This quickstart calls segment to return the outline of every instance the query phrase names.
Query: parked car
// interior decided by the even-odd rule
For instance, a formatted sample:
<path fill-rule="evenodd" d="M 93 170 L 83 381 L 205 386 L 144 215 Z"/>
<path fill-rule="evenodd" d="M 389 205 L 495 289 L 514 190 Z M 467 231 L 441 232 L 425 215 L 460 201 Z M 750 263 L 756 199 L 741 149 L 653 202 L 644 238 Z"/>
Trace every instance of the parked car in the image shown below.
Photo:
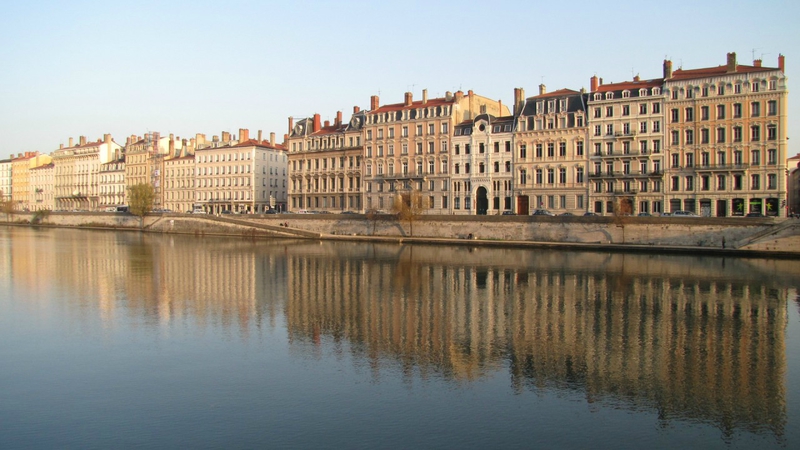
<path fill-rule="evenodd" d="M 651 214 L 648 212 L 641 212 L 637 214 L 639 215 L 637 216 L 642 217 L 651 217 Z"/>
<path fill-rule="evenodd" d="M 569 212 L 565 212 L 561 214 L 559 215 L 561 216 L 573 216 L 573 214 Z"/>
<path fill-rule="evenodd" d="M 269 209 L 265 211 L 264 214 L 278 214 L 278 211 L 274 209 Z"/>
<path fill-rule="evenodd" d="M 745 215 L 745 217 L 752 217 L 756 218 L 765 217 L 761 212 L 750 212 Z"/>
<path fill-rule="evenodd" d="M 510 210 L 507 210 L 502 212 L 502 215 L 516 215 L 516 213 Z"/>
<path fill-rule="evenodd" d="M 556 215 L 547 210 L 543 209 L 537 209 L 533 211 L 532 215 L 537 216 L 537 215 L 546 216 L 552 216 Z"/>
<path fill-rule="evenodd" d="M 598 216 L 598 214 L 594 212 L 588 211 L 582 216 L 586 217 L 591 216 Z"/>
<path fill-rule="evenodd" d="M 679 211 L 674 211 L 672 212 L 672 216 L 679 217 L 699 217 L 698 215 L 690 211 L 677 210 Z"/>

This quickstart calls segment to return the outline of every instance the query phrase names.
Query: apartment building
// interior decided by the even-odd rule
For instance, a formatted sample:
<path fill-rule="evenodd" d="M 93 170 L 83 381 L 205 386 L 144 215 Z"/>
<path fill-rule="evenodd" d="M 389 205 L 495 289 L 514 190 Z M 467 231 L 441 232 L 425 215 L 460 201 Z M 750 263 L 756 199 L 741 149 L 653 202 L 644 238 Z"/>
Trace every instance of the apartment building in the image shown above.
<path fill-rule="evenodd" d="M 114 142 L 110 134 L 105 134 L 103 139 L 99 139 L 94 142 L 88 142 L 85 136 L 81 136 L 78 143 L 74 144 L 73 138 L 69 138 L 69 143 L 66 147 L 62 144 L 59 149 L 52 153 L 52 161 L 54 165 L 54 197 L 55 209 L 68 210 L 74 209 L 92 211 L 98 210 L 100 206 L 100 166 L 114 159 L 114 155 L 119 154 L 122 150 L 122 146 Z"/>
<path fill-rule="evenodd" d="M 157 132 L 146 133 L 143 137 L 132 136 L 127 139 L 125 150 L 125 178 L 127 188 L 144 183 L 152 185 L 154 189 L 154 209 L 164 208 L 165 196 L 164 164 L 166 159 L 173 157 L 185 148 L 186 141 L 172 135 L 162 136 Z"/>
<path fill-rule="evenodd" d="M 35 210 L 34 205 L 34 193 L 36 193 L 32 184 L 31 175 L 31 169 L 50 164 L 52 160 L 50 155 L 39 154 L 39 152 L 25 152 L 12 159 L 11 168 L 12 168 L 11 181 L 12 200 L 16 210 L 23 211 Z"/>
<path fill-rule="evenodd" d="M 453 153 L 451 157 L 452 214 L 459 215 L 475 214 L 480 215 L 496 215 L 506 211 L 512 211 L 513 193 L 513 140 L 514 116 L 497 117 L 487 114 L 479 114 L 475 119 L 462 122 L 455 126 L 452 142 Z M 446 184 L 442 190 L 448 190 Z M 448 194 L 444 192 L 443 199 Z"/>
<path fill-rule="evenodd" d="M 788 174 L 787 183 L 787 194 L 786 209 L 788 214 L 800 214 L 800 154 L 799 154 L 787 159 Z"/>
<path fill-rule="evenodd" d="M 125 204 L 126 195 L 125 172 L 125 160 L 122 152 L 116 152 L 113 160 L 99 166 L 99 178 L 100 182 L 99 191 L 99 200 L 98 209 L 103 210 L 110 208 L 120 206 Z"/>
<path fill-rule="evenodd" d="M 289 133 L 287 137 L 288 160 L 290 176 L 289 183 L 289 208 L 296 211 L 306 209 L 333 212 L 341 212 L 346 211 L 363 212 L 362 165 L 363 151 L 362 132 L 366 119 L 366 113 L 356 106 L 349 121 L 343 123 L 341 111 L 337 112 L 335 120 L 332 124 L 328 121 L 321 123 L 321 116 L 315 113 L 313 117 L 300 119 L 295 123 L 293 118 L 289 117 Z"/>
<path fill-rule="evenodd" d="M 176 212 L 190 212 L 196 202 L 195 191 L 195 155 L 183 152 L 177 156 L 164 160 L 164 208 Z"/>
<path fill-rule="evenodd" d="M 591 90 L 587 100 L 589 147 L 589 183 L 590 211 L 600 214 L 628 215 L 642 213 L 661 213 L 664 207 L 663 178 L 664 162 L 664 95 L 662 91 L 663 79 L 642 80 L 637 76 L 631 81 L 603 84 L 602 78 L 594 76 L 590 80 Z"/>
<path fill-rule="evenodd" d="M 546 209 L 555 213 L 584 214 L 588 209 L 588 182 L 586 94 L 565 88 L 548 93 L 543 83 L 539 88 L 539 95 L 525 99 L 523 89 L 515 89 L 515 107 L 517 111 L 515 177 L 516 210 L 518 214 L 528 214 L 537 209 Z"/>
<path fill-rule="evenodd" d="M 670 211 L 685 210 L 707 216 L 726 217 L 756 213 L 771 216 L 785 215 L 786 190 L 787 152 L 787 104 L 788 92 L 784 70 L 785 59 L 781 54 L 778 58 L 778 67 L 764 67 L 761 60 L 755 60 L 751 66 L 738 64 L 735 53 L 728 53 L 726 64 L 715 67 L 672 71 L 672 61 L 664 60 L 664 91 L 666 96 L 667 136 L 666 197 Z"/>
<path fill-rule="evenodd" d="M 28 209 L 31 211 L 39 211 L 43 210 L 52 211 L 55 207 L 53 192 L 54 182 L 54 164 L 52 162 L 34 167 L 30 167 L 29 172 L 29 185 L 30 183 Z"/>
<path fill-rule="evenodd" d="M 285 147 L 275 143 L 273 138 L 269 141 L 249 138 L 249 130 L 240 128 L 238 140 L 227 132 L 222 132 L 222 141 L 215 136 L 211 143 L 199 144 L 195 151 L 195 206 L 200 206 L 208 213 L 262 213 L 270 209 L 285 210 L 287 197 L 287 174 L 288 160 Z"/>
<path fill-rule="evenodd" d="M 12 200 L 12 161 L 9 157 L 9 159 L 0 160 L 0 201 L 4 202 Z"/>
<path fill-rule="evenodd" d="M 378 96 L 372 96 L 364 130 L 364 185 L 365 209 L 384 211 L 390 210 L 397 195 L 415 190 L 427 199 L 428 212 L 434 214 L 446 214 L 451 212 L 448 201 L 450 182 L 451 146 L 455 124 L 468 120 L 474 120 L 478 114 L 488 114 L 496 117 L 509 116 L 510 112 L 501 102 L 477 95 L 470 91 L 465 95 L 460 90 L 454 94 L 447 92 L 445 97 L 429 99 L 426 90 L 422 90 L 422 100 L 414 101 L 412 92 L 406 92 L 403 103 L 380 105 Z"/>

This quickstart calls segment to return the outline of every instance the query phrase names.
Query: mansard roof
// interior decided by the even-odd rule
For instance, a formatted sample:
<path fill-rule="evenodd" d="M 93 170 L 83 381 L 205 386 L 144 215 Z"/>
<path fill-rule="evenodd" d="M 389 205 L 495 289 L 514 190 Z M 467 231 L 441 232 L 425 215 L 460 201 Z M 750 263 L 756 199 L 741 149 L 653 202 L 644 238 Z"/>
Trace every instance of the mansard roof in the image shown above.
<path fill-rule="evenodd" d="M 455 100 L 455 96 L 449 100 L 445 98 L 440 98 L 428 99 L 425 103 L 421 100 L 416 101 L 412 101 L 410 105 L 406 105 L 405 102 L 393 104 L 383 105 L 376 109 L 368 112 L 368 114 L 378 114 L 388 112 L 393 112 L 405 110 L 410 110 L 422 108 L 427 108 L 445 105 L 452 105 Z"/>
<path fill-rule="evenodd" d="M 677 81 L 722 76 L 735 73 L 738 74 L 745 74 L 780 70 L 777 68 L 752 66 L 746 65 L 736 65 L 734 72 L 729 72 L 727 64 L 722 66 L 694 69 L 678 69 L 673 72 L 671 77 L 665 81 Z"/>
<path fill-rule="evenodd" d="M 658 78 L 658 79 L 626 81 L 624 82 L 599 85 L 596 91 L 592 93 L 599 92 L 603 93 L 606 92 L 619 92 L 627 90 L 638 94 L 638 90 L 644 88 L 662 87 L 664 80 L 663 78 Z"/>
<path fill-rule="evenodd" d="M 522 112 L 522 116 L 532 116 L 546 114 L 551 114 L 557 112 L 565 113 L 585 111 L 585 101 L 584 94 L 577 91 L 565 88 L 549 93 L 542 94 L 537 96 L 527 98 Z M 548 101 L 562 99 L 566 101 L 566 110 L 559 110 L 560 104 L 553 105 L 555 109 L 554 111 L 549 110 Z M 537 104 L 542 104 L 542 105 L 537 113 Z"/>

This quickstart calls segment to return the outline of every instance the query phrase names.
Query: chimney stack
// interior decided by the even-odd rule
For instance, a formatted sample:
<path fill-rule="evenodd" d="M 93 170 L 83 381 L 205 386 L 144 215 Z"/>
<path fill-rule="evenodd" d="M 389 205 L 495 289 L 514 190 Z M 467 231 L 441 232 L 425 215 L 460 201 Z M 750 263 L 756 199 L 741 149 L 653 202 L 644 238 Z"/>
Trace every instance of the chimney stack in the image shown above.
<path fill-rule="evenodd" d="M 753 63 L 754 67 L 762 67 L 762 60 L 760 59 L 755 59 Z"/>
<path fill-rule="evenodd" d="M 427 93 L 427 89 L 423 89 L 422 94 L 422 102 L 423 104 L 427 104 L 428 97 Z"/>
<path fill-rule="evenodd" d="M 409 106 L 412 104 L 413 100 L 413 94 L 410 92 L 406 92 L 405 95 L 404 104 L 405 106 Z"/>
<path fill-rule="evenodd" d="M 321 128 L 320 114 L 316 113 L 315 113 L 313 117 L 313 132 L 318 132 Z"/>
<path fill-rule="evenodd" d="M 80 136 L 79 139 L 79 145 L 81 145 L 81 146 L 86 144 L 86 136 Z"/>
<path fill-rule="evenodd" d="M 229 132 L 223 131 L 222 134 L 222 142 L 226 142 L 226 143 L 231 141 L 231 133 Z"/>
<path fill-rule="evenodd" d="M 353 114 L 356 114 L 360 112 L 360 107 L 358 106 L 354 106 L 353 109 Z"/>
<path fill-rule="evenodd" d="M 451 91 L 446 91 L 445 98 L 446 101 L 451 101 L 453 97 L 453 95 Z"/>
<path fill-rule="evenodd" d="M 735 52 L 731 52 L 727 54 L 727 71 L 728 73 L 732 73 L 736 71 L 737 63 L 736 58 L 736 54 Z"/>
<path fill-rule="evenodd" d="M 330 122 L 329 120 L 325 120 L 324 122 L 324 126 L 325 128 L 330 127 Z"/>
<path fill-rule="evenodd" d="M 590 78 L 590 92 L 593 92 L 597 91 L 599 85 L 598 81 L 598 77 L 595 75 Z"/>
<path fill-rule="evenodd" d="M 335 124 L 337 126 L 341 125 L 342 121 L 342 111 L 337 111 L 336 115 Z"/>
<path fill-rule="evenodd" d="M 672 78 L 673 71 L 672 66 L 672 61 L 670 60 L 665 59 L 663 62 L 663 77 L 664 79 L 668 79 Z"/>
<path fill-rule="evenodd" d="M 288 119 L 288 129 L 289 133 L 292 133 L 293 127 L 293 117 L 290 116 Z"/>
<path fill-rule="evenodd" d="M 778 60 L 778 67 L 780 71 L 785 73 L 785 59 L 784 55 L 780 54 L 779 53 Z"/>
<path fill-rule="evenodd" d="M 276 135 L 275 132 L 271 132 L 270 135 L 270 145 L 274 147 L 275 145 L 275 139 Z"/>
<path fill-rule="evenodd" d="M 638 82 L 640 81 L 640 76 L 637 74 L 638 75 L 634 76 L 633 81 Z"/>
<path fill-rule="evenodd" d="M 463 91 L 460 90 L 455 93 L 455 100 L 457 103 L 461 101 L 463 98 Z"/>
<path fill-rule="evenodd" d="M 540 84 L 539 87 L 539 95 L 543 95 L 546 94 L 546 85 L 544 84 Z"/>
<path fill-rule="evenodd" d="M 262 130 L 258 130 L 257 135 L 257 140 L 259 144 L 262 142 Z"/>
<path fill-rule="evenodd" d="M 378 109 L 379 107 L 379 98 L 377 95 L 373 95 L 370 99 L 370 110 L 373 111 Z"/>
<path fill-rule="evenodd" d="M 521 114 L 524 102 L 524 89 L 520 88 L 514 88 L 514 114 L 517 115 Z"/>
<path fill-rule="evenodd" d="M 112 139 L 110 134 L 104 134 L 104 141 L 107 146 L 107 149 L 111 150 L 111 143 Z"/>

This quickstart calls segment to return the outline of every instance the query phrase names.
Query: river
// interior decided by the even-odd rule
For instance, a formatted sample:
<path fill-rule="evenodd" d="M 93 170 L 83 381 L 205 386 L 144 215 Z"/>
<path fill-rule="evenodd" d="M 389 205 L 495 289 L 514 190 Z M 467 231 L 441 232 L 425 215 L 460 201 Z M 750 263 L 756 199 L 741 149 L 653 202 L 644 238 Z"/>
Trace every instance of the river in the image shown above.
<path fill-rule="evenodd" d="M 800 448 L 800 260 L 587 252 L 206 237 L 119 232 L 8 227 L 0 230 L 0 448 L 649 448 Z"/>

